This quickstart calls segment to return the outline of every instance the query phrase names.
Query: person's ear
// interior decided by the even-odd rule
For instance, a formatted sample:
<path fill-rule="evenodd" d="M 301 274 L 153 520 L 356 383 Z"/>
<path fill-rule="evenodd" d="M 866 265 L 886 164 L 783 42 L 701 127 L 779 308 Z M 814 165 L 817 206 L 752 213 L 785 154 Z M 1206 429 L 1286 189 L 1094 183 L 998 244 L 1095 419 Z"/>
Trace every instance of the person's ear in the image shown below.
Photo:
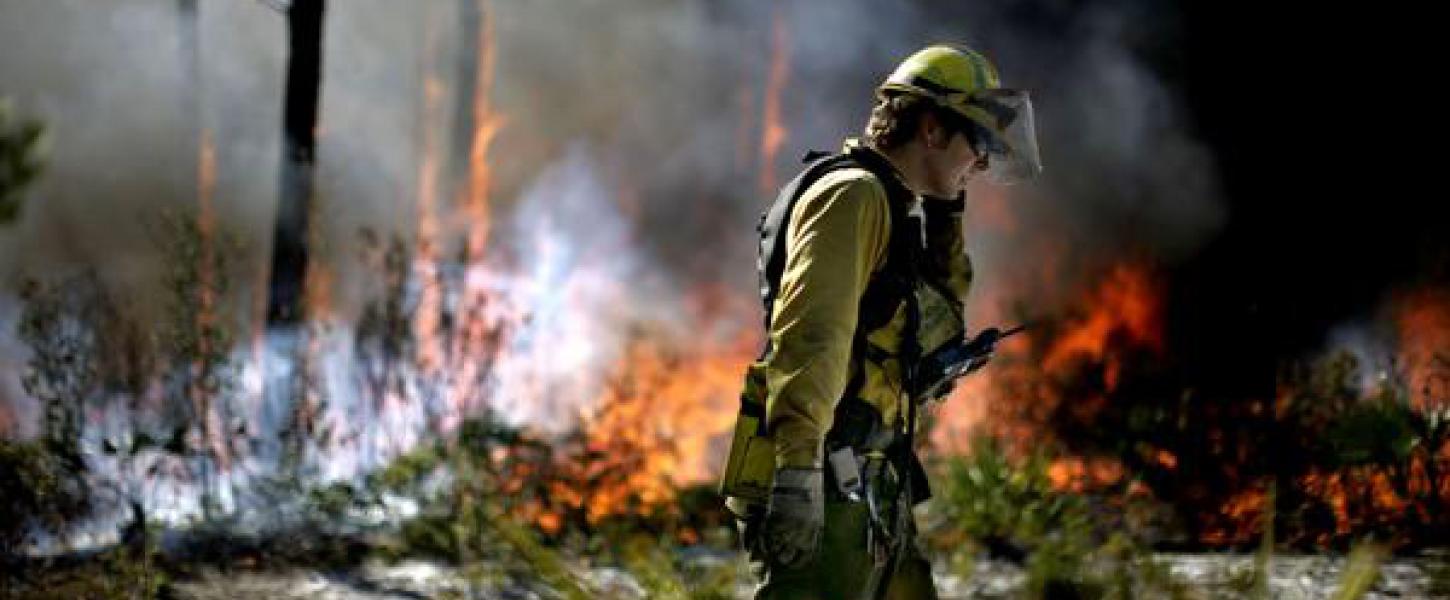
<path fill-rule="evenodd" d="M 929 112 L 923 116 L 921 123 L 923 138 L 927 147 L 934 149 L 940 149 L 946 147 L 946 132 L 940 120 L 933 114 Z"/>

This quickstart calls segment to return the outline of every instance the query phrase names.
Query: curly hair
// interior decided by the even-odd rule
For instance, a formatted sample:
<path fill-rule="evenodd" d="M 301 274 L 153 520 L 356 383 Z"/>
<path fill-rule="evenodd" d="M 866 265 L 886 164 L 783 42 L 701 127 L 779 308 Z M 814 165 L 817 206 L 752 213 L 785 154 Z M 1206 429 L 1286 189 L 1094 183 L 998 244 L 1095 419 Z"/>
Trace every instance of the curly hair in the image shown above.
<path fill-rule="evenodd" d="M 864 132 L 864 140 L 873 147 L 884 150 L 891 150 L 906 144 L 915 136 L 922 118 L 928 113 L 934 114 L 938 121 L 951 132 L 962 133 L 973 148 L 977 148 L 982 135 L 975 124 L 939 106 L 928 98 L 916 94 L 888 91 L 881 94 L 872 110 Z"/>

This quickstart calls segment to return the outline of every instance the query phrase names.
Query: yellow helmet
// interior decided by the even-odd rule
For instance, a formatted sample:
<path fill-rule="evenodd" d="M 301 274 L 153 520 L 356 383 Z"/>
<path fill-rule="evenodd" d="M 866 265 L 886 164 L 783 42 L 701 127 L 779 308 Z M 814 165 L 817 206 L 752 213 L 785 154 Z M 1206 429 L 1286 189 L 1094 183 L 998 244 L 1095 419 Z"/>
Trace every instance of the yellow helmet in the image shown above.
<path fill-rule="evenodd" d="M 937 44 L 918 51 L 902 62 L 878 88 L 878 95 L 901 92 L 923 96 L 979 126 L 987 133 L 984 150 L 992 157 L 990 170 L 995 180 L 1011 182 L 1036 175 L 1042 169 L 1036 141 L 1034 117 L 1030 98 L 1026 91 L 1002 88 L 997 70 L 985 56 L 964 46 Z"/>

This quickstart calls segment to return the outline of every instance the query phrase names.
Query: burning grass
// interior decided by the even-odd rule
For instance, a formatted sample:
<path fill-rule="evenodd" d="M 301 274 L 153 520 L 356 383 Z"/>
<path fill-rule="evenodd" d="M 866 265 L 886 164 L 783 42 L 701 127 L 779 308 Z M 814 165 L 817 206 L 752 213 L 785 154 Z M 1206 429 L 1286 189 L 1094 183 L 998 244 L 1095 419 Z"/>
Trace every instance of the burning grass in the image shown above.
<path fill-rule="evenodd" d="M 328 332 L 338 330 L 324 277 L 308 281 L 311 326 L 288 388 L 298 392 L 287 406 L 241 406 L 242 370 L 230 354 L 236 336 L 225 306 L 229 252 L 207 209 L 162 220 L 155 232 L 168 259 L 166 320 L 155 337 L 94 277 L 28 286 L 20 334 L 33 351 L 24 385 L 45 415 L 41 440 L 0 444 L 0 484 L 6 492 L 0 538 L 10 589 L 47 590 L 68 597 L 151 597 L 205 566 L 237 571 L 308 566 L 346 572 L 370 560 L 439 560 L 462 573 L 466 592 L 509 586 L 561 597 L 732 598 L 743 576 L 727 517 L 710 485 L 734 411 L 739 373 L 756 348 L 753 334 L 719 335 L 720 324 L 755 323 L 721 289 L 696 289 L 684 299 L 687 336 L 652 321 L 631 322 L 594 386 L 513 385 L 501 399 L 495 376 L 540 317 L 530 298 L 510 298 L 483 252 L 489 224 L 485 150 L 501 118 L 480 103 L 465 201 L 461 264 L 443 258 L 450 243 L 435 218 L 433 174 L 420 178 L 419 240 L 364 235 L 364 254 L 379 283 L 348 333 L 358 385 L 338 388 L 324 368 L 340 347 Z M 1341 586 L 1345 598 L 1364 593 L 1385 548 L 1412 550 L 1450 537 L 1450 414 L 1444 410 L 1446 298 L 1430 292 L 1404 295 L 1393 313 L 1402 337 L 1403 368 L 1368 390 L 1353 358 L 1336 357 L 1283 372 L 1275 398 L 1244 403 L 1160 385 L 1165 348 L 1161 282 L 1148 267 L 1124 262 L 1104 270 L 1065 311 L 1034 323 L 1027 344 L 1007 345 L 985 374 L 966 381 L 934 423 L 939 449 L 962 452 L 938 463 L 938 498 L 927 510 L 928 538 L 959 575 L 986 559 L 1020 563 L 1029 597 L 1200 597 L 1156 560 L 1154 547 L 1260 547 L 1259 560 L 1241 579 L 1244 594 L 1265 594 L 1269 559 L 1283 546 L 1343 549 L 1372 533 L 1384 544 L 1356 554 Z M 61 538 L 94 507 L 94 493 L 121 518 L 116 543 L 51 562 L 20 555 L 38 533 Z M 504 423 L 496 407 L 559 401 L 557 390 L 594 390 L 588 398 L 563 397 L 566 423 L 549 432 Z M 150 502 L 162 482 L 199 499 L 199 525 L 161 524 Z M 272 519 L 267 531 L 241 534 L 220 499 L 237 504 L 238 476 Z M 567 272 L 547 300 L 566 303 L 598 291 Z M 344 457 L 360 468 L 329 481 L 319 475 Z M 995 435 L 962 449 L 947 443 L 979 428 Z M 783 133 L 766 131 L 761 160 L 768 165 Z M 601 569 L 628 574 L 623 588 L 597 576 Z M 212 177 L 204 143 L 201 180 Z M 97 414 L 108 426 L 87 432 Z M 278 472 L 257 475 L 271 459 Z"/>
<path fill-rule="evenodd" d="M 69 590 L 83 597 L 152 597 L 172 579 L 188 579 L 209 568 L 241 571 L 291 568 L 356 569 L 364 560 L 421 558 L 444 561 L 467 574 L 470 585 L 549 589 L 569 597 L 600 597 L 601 584 L 588 578 L 589 568 L 612 564 L 655 597 L 710 598 L 739 577 L 723 512 L 714 493 L 693 485 L 707 478 L 710 432 L 727 427 L 743 342 L 701 355 L 669 351 L 638 334 L 606 383 L 597 406 L 580 413 L 574 428 L 552 434 L 504 425 L 482 400 L 482 379 L 460 379 L 454 367 L 498 351 L 499 331 L 477 306 L 449 302 L 423 340 L 416 325 L 420 302 L 443 297 L 416 295 L 414 261 L 402 242 L 372 247 L 383 274 L 379 299 L 367 305 L 353 341 L 363 368 L 363 407 L 376 417 L 409 410 L 422 414 L 426 436 L 370 475 L 328 484 L 318 477 L 318 464 L 345 453 L 360 453 L 397 431 L 380 419 L 370 431 L 348 431 L 319 384 L 318 360 L 297 360 L 295 388 L 322 394 L 303 403 L 314 418 L 302 420 L 298 410 L 284 411 L 280 430 L 247 420 L 232 402 L 244 375 L 223 351 L 230 334 L 209 301 L 226 281 L 195 221 L 179 218 L 158 229 L 177 263 L 166 281 L 177 303 L 160 338 L 134 334 L 132 316 L 95 278 L 32 287 L 21 333 L 33 350 L 26 389 L 45 407 L 46 439 L 4 446 L 3 483 L 26 494 L 7 494 L 6 560 L 18 566 L 4 577 L 7 588 L 33 594 L 47 588 Z M 115 543 L 65 552 L 58 561 L 21 552 L 42 532 L 66 548 L 76 522 L 119 514 Z M 191 524 L 159 521 L 156 501 L 170 494 L 201 495 L 202 509 Z M 109 587 L 56 587 L 55 581 L 106 581 L 100 573 L 129 574 Z M 256 472 L 266 448 L 280 448 L 275 472 Z M 67 499 L 93 487 L 104 493 L 95 507 Z M 685 560 L 683 547 L 712 548 L 713 561 Z M 459 281 L 440 276 L 437 282 L 452 299 L 451 287 Z M 224 509 L 211 498 L 230 497 L 232 509 Z M 103 428 L 94 415 L 109 415 Z"/>
<path fill-rule="evenodd" d="M 195 575 L 200 564 L 244 571 L 299 566 L 351 570 L 368 561 L 430 560 L 449 565 L 475 590 L 509 586 L 573 597 L 609 597 L 598 571 L 614 569 L 652 597 L 728 597 L 743 578 L 728 519 L 710 485 L 716 436 L 730 425 L 740 367 L 751 357 L 754 339 L 700 335 L 693 344 L 667 345 L 668 334 L 642 324 L 630 333 L 590 402 L 580 405 L 561 431 L 510 425 L 495 412 L 487 377 L 525 319 L 515 319 L 464 269 L 419 270 L 412 245 L 370 237 L 369 258 L 379 270 L 377 298 L 366 304 L 350 341 L 358 361 L 361 401 L 329 397 L 312 360 L 299 360 L 310 419 L 292 410 L 279 431 L 243 421 L 232 403 L 240 373 L 218 349 L 230 334 L 204 297 L 226 282 L 197 222 L 183 218 L 166 229 L 181 267 L 170 272 L 175 305 L 164 339 L 143 337 L 97 282 L 33 287 L 25 325 L 33 352 L 29 389 L 46 408 L 49 443 L 7 448 L 7 476 L 34 495 L 15 498 L 18 512 L 42 516 L 67 489 L 58 475 L 87 476 L 88 457 L 108 457 L 118 468 L 101 488 L 125 515 L 123 543 L 65 568 L 132 569 L 146 590 Z M 1027 592 L 1045 597 L 1067 590 L 1084 597 L 1181 594 L 1185 588 L 1155 560 L 1155 546 L 1263 545 L 1265 556 L 1284 546 L 1345 547 L 1369 533 L 1402 550 L 1424 544 L 1444 528 L 1446 420 L 1400 386 L 1385 385 L 1366 395 L 1354 361 L 1342 357 L 1284 373 L 1277 403 L 1234 407 L 1140 385 L 1150 359 L 1162 351 L 1155 287 L 1145 271 L 1122 267 L 1112 271 L 1076 310 L 1035 328 L 1028 344 L 1011 349 L 958 395 L 990 391 L 999 441 L 981 441 L 938 464 L 938 499 L 927 511 L 932 543 L 960 575 L 985 559 L 1021 563 Z M 241 536 L 226 515 L 202 510 L 203 527 L 161 526 L 145 501 L 159 478 L 192 483 L 194 493 L 224 492 L 230 465 L 247 464 L 248 450 L 272 445 L 288 448 L 287 469 L 249 483 L 274 513 L 269 531 Z M 127 415 L 101 438 L 85 435 L 83 417 L 108 393 L 136 398 Z M 378 451 L 385 459 L 375 470 L 328 483 L 316 475 L 327 460 Z M 690 309 L 693 321 L 707 324 L 734 310 L 706 289 Z M 28 565 L 22 576 L 32 590 L 64 571 Z M 414 442 L 401 443 L 392 416 L 415 416 Z M 1198 497 L 1190 480 L 1206 474 L 1210 493 Z M 1245 576 L 1249 593 L 1267 579 Z M 1255 463 L 1255 453 L 1269 453 L 1275 462 Z M 418 313 L 436 311 L 421 330 Z M 1345 587 L 1363 588 L 1363 573 Z M 355 411 L 328 405 L 344 399 Z"/>
<path fill-rule="evenodd" d="M 215 435 L 235 435 L 226 445 L 211 443 L 203 417 L 225 411 L 238 375 L 214 349 L 216 319 L 178 309 L 163 353 L 129 330 L 116 302 L 93 285 L 36 286 L 30 297 L 33 392 L 47 408 L 54 443 L 14 447 L 6 474 L 35 495 L 29 502 L 15 495 L 19 512 L 43 514 L 57 474 L 85 473 L 46 457 L 87 456 L 80 418 L 101 391 L 165 389 L 172 412 L 149 416 L 140 404 L 132 408 L 129 432 L 111 432 L 95 450 L 124 466 L 109 495 L 131 517 L 123 523 L 132 540 L 58 570 L 27 563 L 23 580 L 32 590 L 60 575 L 99 567 L 137 575 L 127 580 L 154 591 L 207 565 L 242 571 L 307 565 L 348 572 L 369 561 L 429 560 L 451 565 L 474 590 L 510 586 L 572 597 L 610 597 L 599 570 L 615 570 L 652 597 L 728 598 L 743 579 L 728 520 L 709 484 L 714 434 L 728 427 L 740 365 L 749 359 L 753 340 L 743 338 L 679 348 L 659 343 L 659 331 L 637 328 L 602 383 L 601 392 L 562 432 L 508 425 L 490 409 L 483 378 L 516 322 L 488 320 L 490 296 L 444 302 L 426 333 L 415 327 L 420 301 L 467 298 L 449 269 L 430 271 L 440 294 L 420 295 L 409 244 L 370 245 L 381 275 L 378 299 L 366 305 L 352 341 L 363 375 L 361 408 L 380 418 L 376 429 L 348 434 L 320 385 L 313 427 L 284 427 L 274 443 L 308 452 L 313 466 L 340 452 L 357 453 L 393 433 L 380 417 L 405 409 L 421 413 L 424 435 L 369 474 L 325 484 L 300 467 L 252 482 L 277 510 L 269 532 L 238 537 L 232 520 L 213 514 L 206 527 L 161 527 L 144 504 L 147 482 L 170 471 L 209 490 L 226 470 L 217 448 L 242 458 L 266 429 L 210 416 Z M 1251 446 L 1235 445 L 1216 408 L 1187 394 L 1167 402 L 1137 386 L 1145 358 L 1160 351 L 1151 281 L 1134 270 L 1118 270 L 1077 313 L 1038 327 L 1029 346 L 1000 357 L 991 372 L 992 393 L 1018 402 L 995 413 L 1003 440 L 981 441 L 938 465 L 938 499 L 927 512 L 931 542 L 960 575 L 987 559 L 1020 563 L 1030 595 L 1195 597 L 1155 559 L 1154 547 L 1261 543 L 1266 556 L 1282 546 L 1347 546 L 1371 532 L 1399 548 L 1413 548 L 1443 525 L 1446 422 L 1437 413 L 1416 407 L 1402 386 L 1387 385 L 1366 396 L 1353 360 L 1340 358 L 1285 373 L 1279 402 L 1248 411 L 1246 440 L 1275 439 L 1274 464 L 1253 466 Z M 179 303 L 216 281 L 183 268 L 172 279 Z M 1201 472 L 1228 494 L 1194 498 L 1183 478 Z M 703 293 L 696 312 L 701 323 L 723 309 Z M 1113 442 L 1072 436 L 1086 431 L 1116 432 Z M 1022 443 L 1024 432 L 1047 432 L 1033 450 Z M 178 226 L 182 240 L 198 240 L 194 226 Z M 1250 594 L 1266 575 L 1242 577 Z M 486 358 L 469 371 L 452 368 L 479 358 Z M 1345 587 L 1363 588 L 1363 573 Z M 168 386 L 149 386 L 159 372 Z"/>
<path fill-rule="evenodd" d="M 418 515 L 403 521 L 398 538 L 378 551 L 392 559 L 426 557 L 490 571 L 489 577 L 510 579 L 518 586 L 543 585 L 568 598 L 589 598 L 601 595 L 600 584 L 581 574 L 585 569 L 609 565 L 629 572 L 651 597 L 682 598 L 725 598 L 738 577 L 738 564 L 731 560 L 703 563 L 686 559 L 679 548 L 702 542 L 720 556 L 730 556 L 730 541 L 719 506 L 701 507 L 696 494 L 687 491 L 674 495 L 678 502 L 648 503 L 634 497 L 625 504 L 649 509 L 600 517 L 572 502 L 576 494 L 588 499 L 613 500 L 609 494 L 594 494 L 588 486 L 607 489 L 617 484 L 618 474 L 605 467 L 583 481 L 560 477 L 559 466 L 587 458 L 588 448 L 567 442 L 555 446 L 523 431 L 485 420 L 469 420 L 454 441 L 408 455 L 370 479 L 363 489 L 346 488 L 341 495 L 349 506 L 384 505 L 382 494 L 399 494 L 422 499 Z M 577 486 L 561 495 L 561 486 Z M 576 452 L 569 460 L 558 455 Z"/>
<path fill-rule="evenodd" d="M 1187 384 L 1161 323 L 1166 310 L 1154 274 L 1140 267 L 1120 265 L 1107 269 L 1070 309 L 1039 317 L 1024 342 L 1005 344 L 984 375 L 964 382 L 932 421 L 932 438 L 939 450 L 958 451 L 974 430 L 1002 439 L 1010 453 L 1022 454 L 1048 443 L 1061 451 L 1046 469 L 1051 484 L 1060 491 L 1093 492 L 1132 483 L 1176 512 L 1178 527 L 1158 541 L 1184 547 L 1251 548 L 1267 526 L 1262 502 L 1269 485 L 1279 489 L 1274 520 L 1282 544 L 1301 549 L 1346 548 L 1369 535 L 1409 553 L 1450 539 L 1445 502 L 1450 498 L 1450 420 L 1443 382 L 1450 379 L 1450 350 L 1442 336 L 1450 306 L 1444 295 L 1425 291 L 1398 296 L 1386 320 L 1398 334 L 1396 361 L 1388 366 L 1368 366 L 1350 353 L 1334 353 L 1283 368 L 1276 389 L 1264 386 L 1263 396 L 1225 394 Z"/>

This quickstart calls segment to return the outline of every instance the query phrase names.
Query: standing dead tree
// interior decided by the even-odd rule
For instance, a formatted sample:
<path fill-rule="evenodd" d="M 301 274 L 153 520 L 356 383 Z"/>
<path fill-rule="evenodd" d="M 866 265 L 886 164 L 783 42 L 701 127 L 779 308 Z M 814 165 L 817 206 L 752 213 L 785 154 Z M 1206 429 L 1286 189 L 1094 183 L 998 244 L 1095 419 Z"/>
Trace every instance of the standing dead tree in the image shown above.
<path fill-rule="evenodd" d="M 275 222 L 267 315 L 268 328 L 296 326 L 302 319 L 302 300 L 308 259 L 307 236 L 313 193 L 316 147 L 316 129 L 321 78 L 323 20 L 325 0 L 295 0 L 286 8 L 289 27 L 289 58 L 284 101 L 283 148 L 279 181 L 279 206 Z"/>
<path fill-rule="evenodd" d="M 271 352 L 265 371 L 264 402 L 290 406 L 294 421 L 281 433 L 284 463 L 296 465 L 303 446 L 303 437 L 311 429 L 306 380 L 308 367 L 301 359 L 307 347 L 304 308 L 309 257 L 310 220 L 315 207 L 314 181 L 316 158 L 316 137 L 321 81 L 322 47 L 325 0 L 293 0 L 284 7 L 272 4 L 287 15 L 289 34 L 289 50 L 283 110 L 283 144 L 279 175 L 279 201 L 274 226 L 272 257 L 268 279 L 266 323 L 266 342 Z M 273 364 L 273 358 L 286 364 Z"/>

